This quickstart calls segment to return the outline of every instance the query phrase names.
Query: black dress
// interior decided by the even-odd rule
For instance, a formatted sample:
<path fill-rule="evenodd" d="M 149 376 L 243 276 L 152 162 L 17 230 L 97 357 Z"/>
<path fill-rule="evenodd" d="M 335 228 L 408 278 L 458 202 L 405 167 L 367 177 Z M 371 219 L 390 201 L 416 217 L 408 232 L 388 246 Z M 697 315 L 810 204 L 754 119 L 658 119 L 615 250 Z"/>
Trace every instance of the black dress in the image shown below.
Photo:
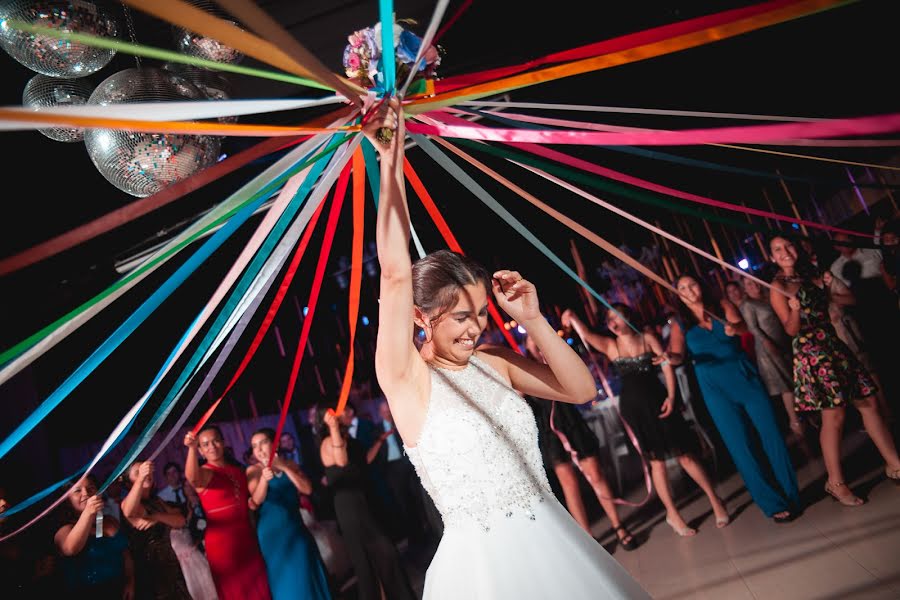
<path fill-rule="evenodd" d="M 553 467 L 560 464 L 570 462 L 573 458 L 563 445 L 558 434 L 552 428 L 565 435 L 570 445 L 580 459 L 590 457 L 598 457 L 600 453 L 599 441 L 595 433 L 590 429 L 576 406 L 565 402 L 556 402 L 528 397 L 528 402 L 534 413 L 538 428 L 540 450 L 546 465 Z"/>
<path fill-rule="evenodd" d="M 658 418 L 667 395 L 666 390 L 658 378 L 655 366 L 652 362 L 654 356 L 652 352 L 646 351 L 640 355 L 633 357 L 619 357 L 611 362 L 620 379 L 619 411 L 622 417 L 634 433 L 643 455 L 649 460 L 661 460 L 695 452 L 697 448 L 697 437 L 684 419 L 678 407 L 665 419 Z"/>
<path fill-rule="evenodd" d="M 171 544 L 170 527 L 161 523 L 157 523 L 145 530 L 134 529 L 127 518 L 122 517 L 123 528 L 127 535 L 134 563 L 135 575 L 135 591 L 137 600 L 192 600 L 188 589 L 179 562 Z M 166 512 L 162 500 L 154 498 L 141 503 L 148 514 Z"/>
<path fill-rule="evenodd" d="M 345 542 L 357 579 L 357 599 L 362 600 L 380 600 L 379 582 L 383 586 L 386 596 L 392 600 L 414 600 L 415 596 L 400 562 L 396 548 L 373 516 L 366 492 L 367 483 L 365 451 L 356 440 L 348 436 L 346 440 L 348 457 L 348 464 L 342 467 L 335 465 L 324 467 L 325 476 L 333 494 L 336 518 Z"/>

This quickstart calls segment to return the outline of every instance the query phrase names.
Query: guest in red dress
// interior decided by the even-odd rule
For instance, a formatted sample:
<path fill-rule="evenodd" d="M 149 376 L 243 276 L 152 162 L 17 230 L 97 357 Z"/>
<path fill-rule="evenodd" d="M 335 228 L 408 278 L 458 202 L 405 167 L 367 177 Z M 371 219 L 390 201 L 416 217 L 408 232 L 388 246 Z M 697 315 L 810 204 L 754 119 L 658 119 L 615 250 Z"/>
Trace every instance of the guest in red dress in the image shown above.
<path fill-rule="evenodd" d="M 250 519 L 248 503 L 249 497 L 246 475 L 243 468 L 226 463 L 223 436 L 216 426 L 206 426 L 196 437 L 188 431 L 183 442 L 188 449 L 185 470 L 185 477 L 197 491 L 206 516 L 205 545 L 207 557 L 218 595 L 219 600 L 271 600 L 265 566 Z M 202 467 L 199 463 L 198 451 L 207 461 Z"/>

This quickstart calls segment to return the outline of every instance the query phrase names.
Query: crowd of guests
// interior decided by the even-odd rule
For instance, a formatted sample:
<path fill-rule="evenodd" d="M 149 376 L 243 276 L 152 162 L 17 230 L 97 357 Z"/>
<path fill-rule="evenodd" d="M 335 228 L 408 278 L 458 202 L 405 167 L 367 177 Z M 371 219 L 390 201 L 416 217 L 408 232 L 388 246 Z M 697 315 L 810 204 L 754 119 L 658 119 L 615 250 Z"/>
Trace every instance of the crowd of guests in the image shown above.
<path fill-rule="evenodd" d="M 242 599 L 335 598 L 342 583 L 328 559 L 343 553 L 356 577 L 356 598 L 404 600 L 415 597 L 397 547 L 432 548 L 442 534 L 441 517 L 419 481 L 398 436 L 386 401 L 355 385 L 354 397 L 376 407 L 370 419 L 358 413 L 352 401 L 341 415 L 314 405 L 295 417 L 300 440 L 285 432 L 277 441 L 271 428 L 254 432 L 242 464 L 227 450 L 220 428 L 212 425 L 185 435 L 186 462 L 166 464 L 158 486 L 151 462 L 137 462 L 101 495 L 92 476 L 73 481 L 54 519 L 0 545 L 4 598 L 65 593 L 77 598 Z M 697 535 L 679 512 L 665 462 L 673 458 L 707 497 L 718 528 L 727 527 L 732 517 L 703 461 L 695 424 L 687 423 L 675 369 L 689 369 L 712 424 L 757 506 L 776 523 L 787 523 L 804 512 L 788 442 L 794 440 L 806 449 L 815 432 L 827 474 L 823 491 L 848 508 L 865 504 L 848 485 L 841 446 L 849 407 L 857 410 L 863 427 L 883 459 L 885 477 L 900 484 L 900 462 L 891 429 L 900 387 L 893 358 L 900 329 L 898 302 L 898 222 L 876 221 L 875 248 L 855 247 L 846 236 L 834 236 L 834 260 L 808 242 L 777 235 L 768 240 L 772 264 L 754 274 L 769 285 L 747 278 L 725 282 L 715 293 L 700 275 L 682 274 L 674 283 L 679 297 L 657 311 L 663 318 L 644 323 L 632 307 L 616 303 L 596 332 L 571 308 L 561 313 L 560 324 L 607 361 L 617 382 L 618 408 L 645 460 L 668 524 L 680 537 Z M 584 530 L 591 528 L 578 474 L 586 479 L 622 548 L 632 551 L 639 543 L 622 522 L 596 439 L 578 408 L 568 403 L 532 402 L 547 471 L 557 480 L 566 507 Z M 334 520 L 340 533 L 340 543 L 314 524 Z M 522 350 L 539 362 L 542 354 L 526 335 Z M 0 488 L 0 530 L 7 531 L 1 515 L 8 505 L 6 492 Z"/>

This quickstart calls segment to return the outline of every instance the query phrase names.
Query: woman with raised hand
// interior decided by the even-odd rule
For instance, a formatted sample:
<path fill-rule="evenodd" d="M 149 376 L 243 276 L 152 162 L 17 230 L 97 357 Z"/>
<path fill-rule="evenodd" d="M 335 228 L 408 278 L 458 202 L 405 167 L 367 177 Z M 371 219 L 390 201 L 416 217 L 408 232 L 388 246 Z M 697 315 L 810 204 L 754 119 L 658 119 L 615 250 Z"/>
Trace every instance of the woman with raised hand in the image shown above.
<path fill-rule="evenodd" d="M 244 469 L 232 463 L 226 456 L 222 433 L 217 426 L 206 426 L 195 436 L 191 431 L 185 435 L 184 442 L 188 449 L 185 467 L 185 477 L 197 492 L 207 520 L 204 540 L 207 557 L 219 600 L 271 600 L 265 567 L 250 519 L 248 483 Z M 201 467 L 199 458 L 200 453 L 206 461 Z"/>
<path fill-rule="evenodd" d="M 895 483 L 900 483 L 900 461 L 894 441 L 875 401 L 876 386 L 872 378 L 856 357 L 838 337 L 831 323 L 828 312 L 828 295 L 821 277 L 807 272 L 798 261 L 798 253 L 791 240 L 776 235 L 770 242 L 771 256 L 780 270 L 773 284 L 784 293 L 772 293 L 770 300 L 788 335 L 793 336 L 793 371 L 796 406 L 797 411 L 819 411 L 821 415 L 820 445 L 828 476 L 824 491 L 843 505 L 853 507 L 862 505 L 864 501 L 853 493 L 844 480 L 840 452 L 846 408 L 852 404 L 860 411 L 865 428 L 885 461 L 885 475 Z"/>
<path fill-rule="evenodd" d="M 534 285 L 514 270 L 499 270 L 490 275 L 475 261 L 447 250 L 433 253 L 413 264 L 409 254 L 410 224 L 403 173 L 405 132 L 401 104 L 393 98 L 362 129 L 377 147 L 381 160 L 381 184 L 376 231 L 377 252 L 381 270 L 379 321 L 375 361 L 376 373 L 409 456 L 445 522 L 444 535 L 426 575 L 424 600 L 471 598 L 596 600 L 648 598 L 646 592 L 571 517 L 553 496 L 543 468 L 534 417 L 522 395 L 574 403 L 590 402 L 596 395 L 595 381 L 581 359 L 542 317 Z M 548 363 L 544 365 L 504 348 L 477 348 L 478 339 L 487 327 L 489 293 L 507 313 L 526 328 Z M 417 327 L 426 337 L 419 350 L 413 342 Z M 394 131 L 389 139 L 378 132 L 384 127 Z"/>
<path fill-rule="evenodd" d="M 253 500 L 258 507 L 257 535 L 264 559 L 273 600 L 291 600 L 297 598 L 313 600 L 330 600 L 331 596 L 324 568 L 315 541 L 304 524 L 300 512 L 300 494 L 311 494 L 312 484 L 296 463 L 277 454 L 274 439 L 275 431 L 270 428 L 262 428 L 251 436 L 251 449 L 257 462 L 247 469 L 248 488 Z"/>
<path fill-rule="evenodd" d="M 128 547 L 128 541 L 120 528 L 118 520 L 109 516 L 102 517 L 101 537 L 96 537 L 97 514 L 102 513 L 103 501 L 99 494 L 96 480 L 89 475 L 75 482 L 69 490 L 67 500 L 61 507 L 61 524 L 54 537 L 56 547 L 62 557 L 61 568 L 66 592 L 73 598 L 88 598 L 100 600 L 133 600 L 135 596 L 134 565 Z"/>
<path fill-rule="evenodd" d="M 792 521 L 800 512 L 796 475 L 776 420 L 769 397 L 761 382 L 756 368 L 738 345 L 737 336 L 747 327 L 736 307 L 728 300 L 714 301 L 697 278 L 683 274 L 675 283 L 680 299 L 680 318 L 673 321 L 669 343 L 671 363 L 679 363 L 684 358 L 685 350 L 689 351 L 698 383 L 707 408 L 731 456 L 753 499 L 763 512 L 777 523 Z M 764 457 L 757 454 L 751 426 L 761 441 Z"/>
<path fill-rule="evenodd" d="M 709 477 L 701 463 L 694 456 L 698 446 L 696 436 L 685 421 L 676 405 L 676 384 L 674 370 L 670 364 L 664 363 L 661 367 L 665 380 L 665 388 L 659 381 L 653 359 L 663 353 L 662 345 L 654 334 L 633 329 L 637 322 L 636 314 L 626 305 L 617 302 L 606 314 L 606 321 L 613 338 L 590 331 L 570 309 L 561 314 L 563 327 L 571 326 L 591 347 L 604 354 L 611 362 L 620 379 L 619 410 L 623 419 L 633 431 L 642 452 L 650 464 L 652 479 L 658 495 L 666 510 L 666 522 L 680 537 L 691 537 L 697 532 L 685 522 L 673 499 L 665 460 L 675 457 L 685 471 L 698 485 L 708 497 L 718 529 L 727 526 L 730 521 L 728 511 L 716 493 Z"/>

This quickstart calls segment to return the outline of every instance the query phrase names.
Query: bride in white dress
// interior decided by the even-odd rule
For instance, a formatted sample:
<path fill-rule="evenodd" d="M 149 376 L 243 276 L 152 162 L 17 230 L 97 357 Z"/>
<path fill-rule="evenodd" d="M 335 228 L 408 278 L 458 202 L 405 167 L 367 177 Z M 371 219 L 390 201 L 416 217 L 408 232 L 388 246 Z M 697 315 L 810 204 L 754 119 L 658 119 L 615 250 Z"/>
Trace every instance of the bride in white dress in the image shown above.
<path fill-rule="evenodd" d="M 381 275 L 376 372 L 408 454 L 445 522 L 444 536 L 426 575 L 424 600 L 521 600 L 557 598 L 584 600 L 650 598 L 640 585 L 586 533 L 554 498 L 542 466 L 533 414 L 520 394 L 578 404 L 593 399 L 597 391 L 592 376 L 578 355 L 562 340 L 540 314 L 535 287 L 514 271 L 499 271 L 490 277 L 478 263 L 448 251 L 434 253 L 412 265 L 409 252 L 410 226 L 403 173 L 405 131 L 400 103 L 393 99 L 380 107 L 363 130 L 381 154 L 381 184 L 376 236 Z M 488 286 L 500 307 L 529 331 L 548 363 L 542 365 L 504 348 L 475 346 L 487 323 Z M 396 131 L 389 143 L 380 141 L 376 133 L 381 126 Z M 412 342 L 416 326 L 424 331 L 425 340 L 419 351 Z"/>

